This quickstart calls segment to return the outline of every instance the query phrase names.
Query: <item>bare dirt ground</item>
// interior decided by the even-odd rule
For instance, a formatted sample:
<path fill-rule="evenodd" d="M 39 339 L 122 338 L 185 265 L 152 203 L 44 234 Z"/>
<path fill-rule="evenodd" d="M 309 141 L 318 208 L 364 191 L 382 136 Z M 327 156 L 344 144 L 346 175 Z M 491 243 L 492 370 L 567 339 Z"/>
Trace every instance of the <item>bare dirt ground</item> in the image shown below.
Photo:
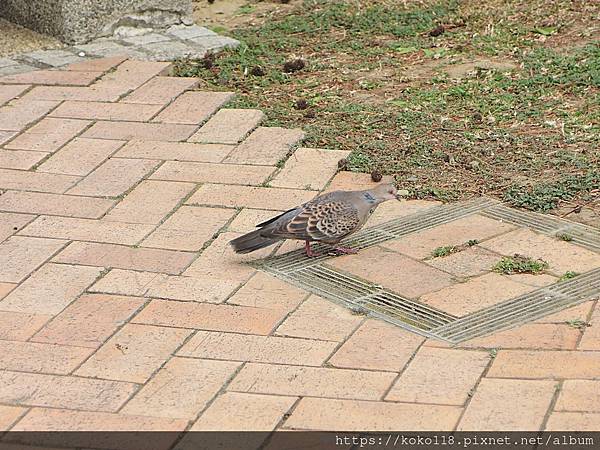
<path fill-rule="evenodd" d="M 4 57 L 27 52 L 45 49 L 55 48 L 59 48 L 63 46 L 61 42 L 50 36 L 41 34 L 12 23 L 0 18 L 0 57 Z"/>

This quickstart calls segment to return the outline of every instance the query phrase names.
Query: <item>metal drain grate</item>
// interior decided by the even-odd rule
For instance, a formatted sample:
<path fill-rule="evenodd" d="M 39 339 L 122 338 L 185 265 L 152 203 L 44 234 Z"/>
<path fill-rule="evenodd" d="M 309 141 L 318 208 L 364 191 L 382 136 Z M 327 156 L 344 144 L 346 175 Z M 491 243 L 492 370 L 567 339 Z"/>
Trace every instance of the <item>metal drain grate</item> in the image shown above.
<path fill-rule="evenodd" d="M 459 318 L 432 307 L 404 297 L 387 289 L 325 265 L 330 256 L 325 254 L 317 258 L 306 258 L 302 249 L 260 261 L 256 267 L 303 289 L 346 306 L 360 313 L 365 313 L 422 335 L 437 338 L 455 344 L 532 321 L 596 297 L 600 295 L 600 267 L 570 280 L 553 284 Z M 459 219 L 477 213 L 487 217 L 520 226 L 524 226 L 552 237 L 561 232 L 571 235 L 572 242 L 596 252 L 600 252 L 600 230 L 571 222 L 567 220 L 525 211 L 513 210 L 492 199 L 481 198 L 467 202 L 434 207 L 413 215 L 393 220 L 364 230 L 344 241 L 344 245 L 362 249 L 393 239 Z M 314 249 L 325 253 L 329 247 L 317 244 Z"/>

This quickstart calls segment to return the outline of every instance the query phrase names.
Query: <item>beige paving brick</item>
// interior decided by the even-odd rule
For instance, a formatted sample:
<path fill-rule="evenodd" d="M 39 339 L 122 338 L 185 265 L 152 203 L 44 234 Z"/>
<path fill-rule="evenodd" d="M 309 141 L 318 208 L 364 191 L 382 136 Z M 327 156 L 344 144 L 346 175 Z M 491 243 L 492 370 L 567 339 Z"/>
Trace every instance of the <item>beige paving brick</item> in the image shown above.
<path fill-rule="evenodd" d="M 178 352 L 179 356 L 225 360 L 261 362 L 265 363 L 288 364 L 312 366 L 320 366 L 333 351 L 337 345 L 335 342 L 329 342 L 310 339 L 302 339 L 268 336 L 259 336 L 229 333 L 199 331 Z"/>
<path fill-rule="evenodd" d="M 83 219 L 62 217 L 40 216 L 19 233 L 34 236 L 44 236 L 62 239 L 67 239 L 133 245 L 139 241 L 153 229 L 153 225 L 147 224 L 133 224 L 107 221 L 103 220 Z"/>
<path fill-rule="evenodd" d="M 270 183 L 272 186 L 302 189 L 322 190 L 326 184 L 336 171 L 339 160 L 348 156 L 349 152 L 347 151 L 326 150 L 311 148 L 298 148 L 287 160 L 283 168 L 274 178 Z"/>
<path fill-rule="evenodd" d="M 91 350 L 85 348 L 70 346 L 16 341 L 0 341 L 0 369 L 5 370 L 11 370 L 23 372 L 38 372 L 54 374 L 68 374 L 73 370 L 90 355 Z"/>
<path fill-rule="evenodd" d="M 218 208 L 210 208 L 183 206 L 178 210 L 162 224 L 147 238 L 143 241 L 143 245 L 147 247 L 167 248 L 171 249 L 196 251 L 200 250 L 209 239 L 222 228 L 235 213 L 231 210 Z"/>
<path fill-rule="evenodd" d="M 594 301 L 588 301 L 577 305 L 563 310 L 553 314 L 547 316 L 536 321 L 536 323 L 564 323 L 575 320 L 581 320 L 586 321 L 590 314 L 594 305 Z"/>
<path fill-rule="evenodd" d="M 234 220 L 228 225 L 228 231 L 246 233 L 254 230 L 257 224 L 261 223 L 279 214 L 284 211 L 277 211 L 258 209 L 243 208 L 236 216 Z"/>
<path fill-rule="evenodd" d="M 0 169 L 0 188 L 8 189 L 21 190 L 55 193 L 63 193 L 75 184 L 81 178 L 68 175 L 43 173 L 27 171 L 4 169 Z"/>
<path fill-rule="evenodd" d="M 0 105 L 1 105 L 17 97 L 32 86 L 26 85 L 0 85 Z"/>
<path fill-rule="evenodd" d="M 159 162 L 152 160 L 146 160 L 113 158 L 108 160 L 96 169 L 89 175 L 74 187 L 68 191 L 68 194 L 90 196 L 106 196 L 115 197 L 121 195 L 137 183 L 151 171 L 158 166 Z"/>
<path fill-rule="evenodd" d="M 66 101 L 57 108 L 51 112 L 50 117 L 70 118 L 96 120 L 123 121 L 132 121 L 137 122 L 148 121 L 161 109 L 161 105 L 137 104 L 133 104 L 106 102 Z"/>
<path fill-rule="evenodd" d="M 61 264 L 46 264 L 34 273 L 0 302 L 0 310 L 36 314 L 54 315 L 59 313 L 88 287 L 100 274 L 103 268 L 97 267 L 77 266 Z"/>
<path fill-rule="evenodd" d="M 45 152 L 28 151 L 0 149 L 0 168 L 24 170 L 29 170 L 36 164 L 50 154 Z M 2 143 L 1 136 L 0 138 L 0 144 Z"/>
<path fill-rule="evenodd" d="M 80 133 L 92 123 L 86 120 L 72 119 L 45 118 L 4 146 L 9 149 L 17 149 L 48 152 L 53 152 L 57 150 L 74 137 Z"/>
<path fill-rule="evenodd" d="M 207 361 L 182 358 L 173 358 L 147 383 L 123 409 L 122 413 L 127 414 L 160 417 L 185 418 L 190 419 L 194 418 L 218 392 L 239 367 L 239 363 L 224 361 Z"/>
<path fill-rule="evenodd" d="M 510 277 L 501 275 L 496 273 L 490 273 L 469 280 L 463 283 L 459 283 L 424 295 L 419 300 L 429 305 L 455 315 L 462 316 L 479 310 L 531 291 L 536 289 L 530 286 L 512 281 Z"/>
<path fill-rule="evenodd" d="M 234 146 L 218 144 L 199 144 L 187 142 L 167 142 L 155 141 L 135 140 L 130 142 L 115 155 L 119 157 L 181 161 L 214 162 L 221 162 L 231 151 Z"/>
<path fill-rule="evenodd" d="M 541 428 L 545 413 L 550 405 L 556 389 L 556 382 L 552 381 L 524 380 L 504 380 L 484 378 L 478 386 L 458 426 L 458 431 L 492 431 L 503 430 L 508 431 L 537 430 Z"/>
<path fill-rule="evenodd" d="M 343 190 L 364 190 L 371 189 L 382 183 L 390 183 L 394 181 L 392 176 L 384 176 L 381 181 L 378 183 L 372 181 L 370 174 L 344 171 L 341 171 L 334 176 L 326 191 Z"/>
<path fill-rule="evenodd" d="M 0 196 L 0 210 L 15 212 L 88 218 L 100 218 L 115 202 L 114 200 L 45 193 L 10 191 Z"/>
<path fill-rule="evenodd" d="M 263 272 L 258 272 L 226 302 L 230 304 L 290 311 L 295 308 L 308 296 L 307 292 Z"/>
<path fill-rule="evenodd" d="M 549 263 L 549 271 L 560 276 L 567 271 L 574 271 L 580 273 L 596 268 L 600 265 L 600 255 L 578 246 L 555 238 L 538 234 L 528 229 L 518 229 L 506 235 L 481 244 L 484 247 L 505 255 L 510 255 L 517 253 L 536 258 L 540 258 Z"/>
<path fill-rule="evenodd" d="M 9 429 L 27 410 L 25 408 L 14 406 L 0 405 L 0 431 L 5 431 Z"/>
<path fill-rule="evenodd" d="M 192 183 L 185 183 L 148 180 L 143 180 L 140 184 L 133 189 L 119 204 L 106 215 L 106 220 L 122 222 L 135 223 L 157 224 L 179 204 L 195 187 Z"/>
<path fill-rule="evenodd" d="M 449 349 L 423 347 L 417 353 L 406 369 L 398 379 L 386 397 L 386 400 L 398 401 L 412 403 L 427 403 L 457 405 L 463 405 L 468 398 L 470 392 L 475 386 L 490 361 L 490 356 L 488 352 L 479 352 Z"/>
<path fill-rule="evenodd" d="M 153 120 L 157 122 L 185 124 L 199 124 L 205 121 L 219 108 L 233 98 L 234 94 L 230 92 L 211 92 L 193 91 L 184 93 L 177 98 Z"/>
<path fill-rule="evenodd" d="M 450 273 L 459 277 L 471 277 L 490 272 L 494 266 L 500 259 L 499 255 L 476 245 L 465 250 L 446 256 L 433 258 L 426 260 L 427 264 L 443 271 Z"/>
<path fill-rule="evenodd" d="M 71 175 L 86 176 L 91 172 L 124 144 L 124 141 L 115 141 L 95 139 L 79 138 L 75 138 L 63 147 L 40 165 L 37 169 L 38 172 L 46 172 Z"/>
<path fill-rule="evenodd" d="M 260 185 L 270 176 L 274 169 L 270 167 L 243 165 L 193 162 L 167 161 L 151 176 L 152 179 L 190 182 L 201 183 L 218 183 L 248 185 Z"/>
<path fill-rule="evenodd" d="M 84 294 L 72 303 L 49 323 L 36 333 L 30 341 L 55 344 L 70 345 L 93 348 L 99 347 L 117 328 L 125 323 L 144 303 L 146 299 L 130 297 L 95 294 Z"/>
<path fill-rule="evenodd" d="M 158 273 L 134 271 L 130 270 L 112 269 L 87 290 L 93 292 L 98 292 L 123 295 L 142 296 L 146 295 L 150 284 L 155 280 L 161 283 L 167 275 Z"/>
<path fill-rule="evenodd" d="M 242 164 L 251 164 L 274 165 L 289 152 L 290 148 L 303 139 L 304 133 L 298 129 L 288 129 L 276 127 L 259 127 L 235 149 L 232 153 L 226 160 L 228 162 Z"/>
<path fill-rule="evenodd" d="M 584 380 L 565 380 L 563 384 L 557 401 L 554 407 L 554 411 L 575 411 L 600 412 L 600 381 Z"/>
<path fill-rule="evenodd" d="M 488 377 L 505 378 L 523 378 L 527 379 L 564 378 L 595 379 L 600 378 L 600 352 L 566 351 L 501 350 L 496 357 L 487 375 Z"/>
<path fill-rule="evenodd" d="M 135 391 L 135 384 L 102 380 L 96 380 L 77 377 L 3 371 L 0 375 L 0 401 L 18 405 L 102 411 L 112 412 L 117 410 Z"/>
<path fill-rule="evenodd" d="M 20 131 L 30 124 L 42 117 L 59 104 L 59 101 L 37 100 L 23 98 L 12 101 L 8 104 L 0 108 L 0 130 L 9 131 Z"/>
<path fill-rule="evenodd" d="M 274 365 L 254 363 L 247 363 L 226 389 L 229 391 L 297 396 L 324 397 L 348 399 L 378 400 L 387 390 L 397 375 L 393 373 L 328 368 L 282 365 Z"/>
<path fill-rule="evenodd" d="M 186 139 L 195 131 L 196 127 L 192 125 L 161 123 L 120 122 L 98 121 L 89 129 L 83 135 L 83 137 L 92 138 L 119 140 L 127 140 L 142 139 L 154 141 L 181 141 Z"/>
<path fill-rule="evenodd" d="M 34 314 L 0 311 L 0 340 L 26 341 L 48 322 L 53 317 L 49 315 Z M 0 299 L 3 297 L 0 293 Z M 2 303 L 0 303 L 0 308 L 2 307 Z"/>
<path fill-rule="evenodd" d="M 12 75 L 4 76 L 0 78 L 0 83 L 27 84 L 74 86 L 86 86 L 90 84 L 102 74 L 101 72 L 75 71 L 53 70 L 38 70 Z"/>
<path fill-rule="evenodd" d="M 488 336 L 473 339 L 460 344 L 461 347 L 509 348 L 544 349 L 567 350 L 576 348 L 581 331 L 564 324 L 559 325 L 555 324 L 526 324 L 519 327 L 504 331 L 498 332 Z"/>
<path fill-rule="evenodd" d="M 118 86 L 93 86 L 87 87 L 63 86 L 36 86 L 23 97 L 30 101 L 38 101 L 42 100 L 49 101 L 60 101 L 64 100 L 83 101 L 117 101 L 123 93 L 123 88 Z"/>
<path fill-rule="evenodd" d="M 219 396 L 193 425 L 190 431 L 235 431 L 239 430 L 254 431 L 270 431 L 274 429 L 282 418 L 293 405 L 297 399 L 296 397 L 289 397 L 226 392 Z"/>
<path fill-rule="evenodd" d="M 600 350 L 600 307 L 596 303 L 595 309 L 591 318 L 590 323 L 591 326 L 585 328 L 583 337 L 580 343 L 579 348 L 585 350 Z"/>
<path fill-rule="evenodd" d="M 139 248 L 110 244 L 105 244 L 81 242 L 73 242 L 52 260 L 56 262 L 128 269 L 174 274 L 178 274 L 188 266 L 195 257 L 193 253 L 171 251 L 158 249 Z"/>
<path fill-rule="evenodd" d="M 398 372 L 403 368 L 425 339 L 422 337 L 376 319 L 368 319 L 358 329 L 336 352 L 329 360 L 329 363 L 336 367 L 390 371 Z"/>
<path fill-rule="evenodd" d="M 9 141 L 12 137 L 16 136 L 18 133 L 14 131 L 0 131 L 0 145 L 5 143 Z"/>
<path fill-rule="evenodd" d="M 75 372 L 76 375 L 140 383 L 145 383 L 155 371 L 160 367 L 191 333 L 189 330 L 134 324 L 127 324 L 111 338 L 90 358 Z"/>
<path fill-rule="evenodd" d="M 455 406 L 426 405 L 346 400 L 303 398 L 293 412 L 291 416 L 285 423 L 285 428 L 312 430 L 394 431 L 453 431 L 463 409 Z"/>
<path fill-rule="evenodd" d="M 544 429 L 548 431 L 579 432 L 593 432 L 600 429 L 600 414 L 595 413 L 573 412 L 552 412 Z"/>
<path fill-rule="evenodd" d="M 200 204 L 233 207 L 245 207 L 263 209 L 286 210 L 311 200 L 315 192 L 288 189 L 246 186 L 233 186 L 213 184 L 205 184 L 186 202 L 190 204 Z"/>
<path fill-rule="evenodd" d="M 11 213 L 6 213 L 0 212 L 0 243 L 6 239 L 14 234 L 35 218 L 35 216 L 31 215 Z"/>
<path fill-rule="evenodd" d="M 90 59 L 84 60 L 80 62 L 70 64 L 64 67 L 64 70 L 75 71 L 85 71 L 102 72 L 106 72 L 114 68 L 120 64 L 128 58 L 124 56 L 113 56 L 109 57 L 94 59 Z"/>
<path fill-rule="evenodd" d="M 186 420 L 137 416 L 100 412 L 75 411 L 56 409 L 51 410 L 38 408 L 34 408 L 14 427 L 14 431 L 137 431 L 183 431 L 187 424 Z M 136 446 L 135 442 L 130 439 L 124 441 L 134 448 L 159 449 L 168 448 L 168 442 L 173 443 L 178 437 L 178 433 L 163 433 L 155 435 L 151 443 L 146 436 L 141 436 Z M 97 437 L 78 433 L 72 438 L 82 439 L 75 447 L 92 447 L 97 441 Z M 107 446 L 114 448 L 115 443 L 123 445 L 123 436 L 115 435 L 112 445 L 110 440 L 104 441 Z M 47 434 L 44 439 L 48 439 Z M 123 448 L 119 446 L 115 448 Z"/>
<path fill-rule="evenodd" d="M 373 247 L 359 251 L 359 255 L 352 255 L 336 258 L 330 262 L 332 266 L 386 287 L 402 295 L 415 298 L 428 292 L 439 290 L 452 284 L 454 280 L 450 275 L 399 254 L 380 247 Z"/>
<path fill-rule="evenodd" d="M 14 289 L 17 285 L 16 283 L 8 283 L 0 282 L 0 299 L 4 298 L 10 291 Z"/>
<path fill-rule="evenodd" d="M 171 77 L 159 77 L 153 78 L 130 94 L 123 98 L 122 103 L 135 103 L 165 105 L 188 89 L 194 88 L 198 84 L 199 78 Z"/>
<path fill-rule="evenodd" d="M 214 303 L 221 303 L 240 285 L 236 281 L 224 280 L 207 280 L 200 278 L 194 278 L 179 276 L 169 276 L 162 278 L 157 278 L 147 285 L 147 291 L 146 295 L 156 298 L 171 299 L 186 301 Z"/>
<path fill-rule="evenodd" d="M 192 142 L 216 143 L 231 144 L 236 144 L 263 121 L 264 115 L 261 110 L 245 109 L 221 109 L 188 140 Z"/>
<path fill-rule="evenodd" d="M 19 283 L 28 275 L 41 265 L 55 253 L 59 251 L 67 242 L 51 239 L 42 239 L 27 237 L 13 236 L 0 244 L 0 282 Z"/>
<path fill-rule="evenodd" d="M 474 215 L 416 233 L 413 233 L 408 236 L 395 240 L 385 242 L 381 245 L 417 259 L 423 259 L 430 256 L 434 249 L 441 246 L 458 245 L 463 244 L 470 240 L 475 240 L 482 241 L 493 236 L 507 232 L 515 228 L 511 225 L 504 223 L 478 215 Z M 487 248 L 488 246 L 480 244 Z"/>
<path fill-rule="evenodd" d="M 355 315 L 348 309 L 335 304 L 313 294 L 281 324 L 276 330 L 276 334 L 284 336 L 304 337 L 306 338 L 328 340 L 340 342 L 347 338 L 361 322 L 363 317 L 359 315 Z"/>
<path fill-rule="evenodd" d="M 268 335 L 285 313 L 280 311 L 249 307 L 190 302 L 179 302 L 159 300 L 154 300 L 131 321 L 141 323 L 171 327 L 174 326 L 212 331 L 218 331 Z"/>
<path fill-rule="evenodd" d="M 149 80 L 160 74 L 171 65 L 167 62 L 155 62 L 127 60 L 121 64 L 113 71 L 104 76 L 96 85 L 99 88 L 119 89 L 123 95 L 130 90 L 137 89 Z"/>

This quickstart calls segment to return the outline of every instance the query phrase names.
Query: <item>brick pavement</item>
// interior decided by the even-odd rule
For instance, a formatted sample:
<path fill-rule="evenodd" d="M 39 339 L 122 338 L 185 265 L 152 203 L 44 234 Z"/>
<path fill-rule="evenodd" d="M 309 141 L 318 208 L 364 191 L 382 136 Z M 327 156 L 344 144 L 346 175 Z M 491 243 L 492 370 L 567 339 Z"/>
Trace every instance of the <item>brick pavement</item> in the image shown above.
<path fill-rule="evenodd" d="M 0 430 L 93 430 L 336 429 L 377 430 L 600 429 L 598 398 L 600 378 L 600 308 L 593 300 L 523 326 L 451 346 L 356 313 L 267 275 L 243 262 L 275 252 L 272 248 L 244 257 L 233 255 L 226 242 L 272 214 L 312 198 L 319 190 L 372 186 L 366 174 L 337 173 L 337 160 L 347 153 L 300 147 L 281 167 L 280 161 L 301 143 L 302 131 L 259 126 L 264 116 L 260 111 L 227 109 L 226 102 L 234 94 L 194 91 L 195 80 L 168 77 L 168 64 L 113 59 L 0 79 L 0 385 Z M 582 272 L 600 265 L 600 256 L 586 249 L 476 215 L 332 260 L 332 265 L 459 316 L 553 282 L 567 270 Z M 551 263 L 547 274 L 504 276 L 489 271 L 501 255 L 524 250 Z M 405 201 L 384 204 L 371 219 L 371 225 L 430 208 L 433 202 Z M 429 258 L 437 246 L 462 244 L 466 239 L 478 239 L 479 245 L 443 258 Z"/>

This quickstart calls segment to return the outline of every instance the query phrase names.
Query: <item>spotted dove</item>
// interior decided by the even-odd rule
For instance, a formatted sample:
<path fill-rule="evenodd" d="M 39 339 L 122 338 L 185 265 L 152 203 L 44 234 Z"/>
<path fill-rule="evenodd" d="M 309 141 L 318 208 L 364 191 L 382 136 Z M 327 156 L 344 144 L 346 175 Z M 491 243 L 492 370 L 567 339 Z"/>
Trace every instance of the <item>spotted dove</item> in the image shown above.
<path fill-rule="evenodd" d="M 306 256 L 319 256 L 310 248 L 310 242 L 317 241 L 332 245 L 337 253 L 357 253 L 353 249 L 337 246 L 342 239 L 361 229 L 369 217 L 380 203 L 397 198 L 396 188 L 391 184 L 381 184 L 372 189 L 361 191 L 336 191 L 323 194 L 304 204 L 289 210 L 279 215 L 257 225 L 258 229 L 237 238 L 230 242 L 236 253 L 248 253 L 272 245 L 281 240 L 288 239 L 305 240 Z"/>

